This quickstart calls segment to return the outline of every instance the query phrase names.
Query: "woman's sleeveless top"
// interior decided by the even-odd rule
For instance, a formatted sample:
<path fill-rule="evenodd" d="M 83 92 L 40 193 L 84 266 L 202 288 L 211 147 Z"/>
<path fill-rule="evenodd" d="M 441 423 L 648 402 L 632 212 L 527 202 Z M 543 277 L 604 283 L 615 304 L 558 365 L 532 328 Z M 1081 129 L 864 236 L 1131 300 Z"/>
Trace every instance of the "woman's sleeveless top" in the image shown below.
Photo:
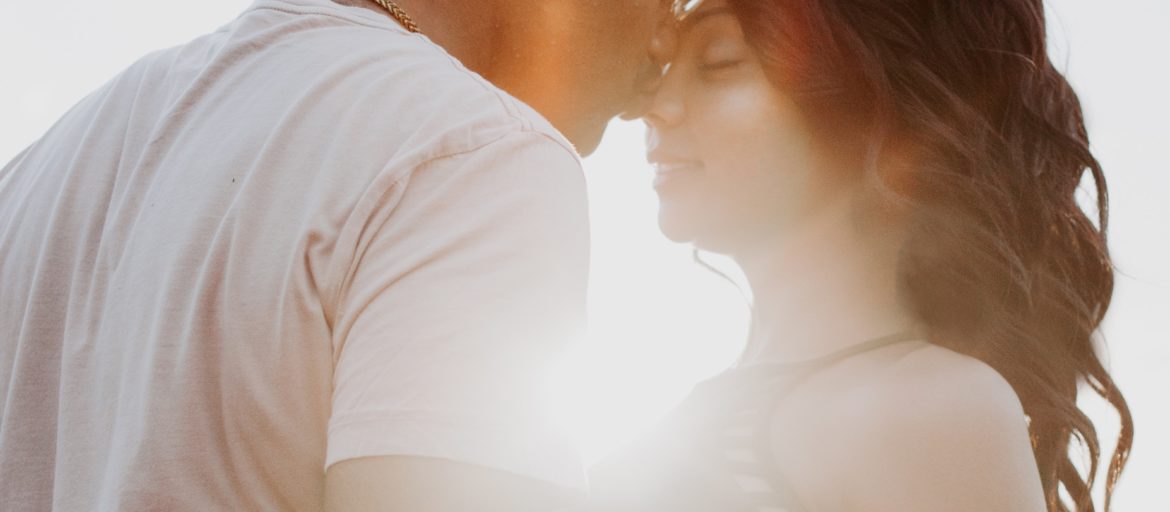
<path fill-rule="evenodd" d="M 792 363 L 765 363 L 733 368 L 697 385 L 688 397 L 654 429 L 623 451 L 599 464 L 590 472 L 591 496 L 584 510 L 590 512 L 802 512 L 806 510 L 781 476 L 769 439 L 774 410 L 782 396 L 801 380 L 831 364 L 860 353 L 914 338 L 911 334 L 899 333 L 852 346 L 816 359 Z"/>

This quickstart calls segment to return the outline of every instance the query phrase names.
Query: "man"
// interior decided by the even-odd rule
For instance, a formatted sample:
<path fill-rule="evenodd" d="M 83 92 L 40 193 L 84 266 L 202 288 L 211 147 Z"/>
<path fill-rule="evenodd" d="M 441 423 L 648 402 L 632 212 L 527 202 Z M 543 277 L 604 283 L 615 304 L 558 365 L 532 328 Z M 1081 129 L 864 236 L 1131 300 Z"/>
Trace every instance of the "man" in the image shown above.
<path fill-rule="evenodd" d="M 0 172 L 0 501 L 4 510 L 549 510 L 583 484 L 574 454 L 539 415 L 540 373 L 564 340 L 581 327 L 587 259 L 587 218 L 578 151 L 594 149 L 609 119 L 624 110 L 656 73 L 646 50 L 667 9 L 662 0 L 405 0 L 387 1 L 258 0 L 233 23 L 185 45 L 148 55 L 86 98 Z"/>

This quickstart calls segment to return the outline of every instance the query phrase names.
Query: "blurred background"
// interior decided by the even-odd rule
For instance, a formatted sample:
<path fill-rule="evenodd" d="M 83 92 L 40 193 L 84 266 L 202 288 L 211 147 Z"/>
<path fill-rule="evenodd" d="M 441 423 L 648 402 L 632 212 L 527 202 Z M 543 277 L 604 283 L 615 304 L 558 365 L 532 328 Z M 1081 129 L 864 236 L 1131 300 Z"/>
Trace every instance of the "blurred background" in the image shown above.
<path fill-rule="evenodd" d="M 1118 270 L 1115 298 L 1103 329 L 1108 363 L 1130 403 L 1137 425 L 1132 460 L 1115 498 L 1116 511 L 1164 510 L 1166 499 L 1159 491 L 1170 478 L 1170 269 L 1170 58 L 1170 3 L 1165 0 L 1048 0 L 1050 53 L 1075 86 L 1086 109 L 1093 149 L 1105 168 L 1111 194 L 1110 243 Z M 692 262 L 690 248 L 670 243 L 658 233 L 651 171 L 643 157 L 641 122 L 614 122 L 598 152 L 585 161 L 590 187 L 594 240 L 589 339 L 554 373 L 560 420 L 581 440 L 587 461 L 595 461 L 651 425 L 699 381 L 732 363 L 747 333 L 748 305 L 736 287 Z M 247 0 L 208 0 L 186 3 L 128 0 L 97 2 L 8 2 L 0 22 L 0 160 L 6 163 L 43 132 L 76 101 L 149 50 L 178 44 L 228 22 L 251 2 Z M 1116 434 L 1116 420 L 1104 405 L 1088 398 L 1084 404 L 1097 424 L 1106 450 Z"/>

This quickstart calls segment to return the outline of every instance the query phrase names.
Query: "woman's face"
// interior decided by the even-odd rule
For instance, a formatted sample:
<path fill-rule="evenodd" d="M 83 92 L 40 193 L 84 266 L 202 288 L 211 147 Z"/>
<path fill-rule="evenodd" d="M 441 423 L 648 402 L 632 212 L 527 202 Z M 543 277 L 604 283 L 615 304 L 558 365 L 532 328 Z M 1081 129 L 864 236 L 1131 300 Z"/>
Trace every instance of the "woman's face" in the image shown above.
<path fill-rule="evenodd" d="M 827 175 L 816 161 L 810 132 L 795 104 L 769 82 L 753 50 L 746 44 L 740 25 L 723 0 L 705 2 L 680 23 L 678 48 L 646 117 L 649 159 L 656 167 L 654 187 L 660 199 L 659 226 L 671 240 L 693 243 L 704 250 L 734 254 L 789 231 L 791 226 L 808 221 L 833 191 Z"/>

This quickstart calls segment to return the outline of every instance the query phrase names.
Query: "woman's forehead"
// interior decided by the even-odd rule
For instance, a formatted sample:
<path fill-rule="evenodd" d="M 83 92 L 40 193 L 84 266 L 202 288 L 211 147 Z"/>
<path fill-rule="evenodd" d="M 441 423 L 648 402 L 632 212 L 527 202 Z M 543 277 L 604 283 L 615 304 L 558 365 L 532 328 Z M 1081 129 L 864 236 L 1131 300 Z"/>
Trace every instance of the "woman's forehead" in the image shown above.
<path fill-rule="evenodd" d="M 696 0 L 697 5 L 694 9 L 681 14 L 678 19 L 680 32 L 684 35 L 701 22 L 705 20 L 719 17 L 719 15 L 733 15 L 733 12 L 725 0 Z"/>

